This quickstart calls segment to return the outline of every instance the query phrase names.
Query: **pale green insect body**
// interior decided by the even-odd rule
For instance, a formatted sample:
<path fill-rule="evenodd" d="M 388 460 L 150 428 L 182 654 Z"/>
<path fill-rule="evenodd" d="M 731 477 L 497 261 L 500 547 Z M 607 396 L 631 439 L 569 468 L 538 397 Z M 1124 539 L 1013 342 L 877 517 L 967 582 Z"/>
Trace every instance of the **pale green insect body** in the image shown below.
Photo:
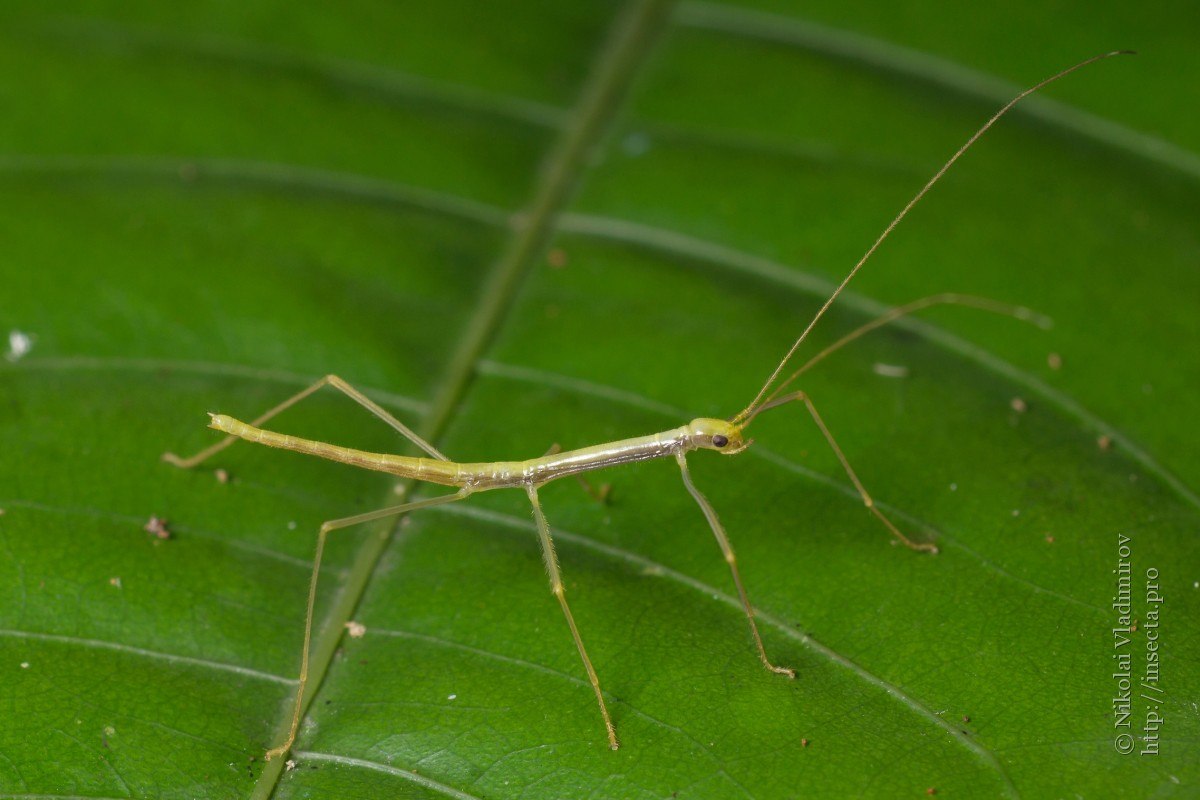
<path fill-rule="evenodd" d="M 741 426 L 719 419 L 699 418 L 684 426 L 645 436 L 625 439 L 521 461 L 471 462 L 463 463 L 419 457 L 363 451 L 261 429 L 225 415 L 212 414 L 210 427 L 252 442 L 325 458 L 361 468 L 384 472 L 408 479 L 478 491 L 529 485 L 538 486 L 560 478 L 607 467 L 671 456 L 699 449 L 710 449 L 729 454 L 741 452 L 748 446 L 742 436 Z"/>

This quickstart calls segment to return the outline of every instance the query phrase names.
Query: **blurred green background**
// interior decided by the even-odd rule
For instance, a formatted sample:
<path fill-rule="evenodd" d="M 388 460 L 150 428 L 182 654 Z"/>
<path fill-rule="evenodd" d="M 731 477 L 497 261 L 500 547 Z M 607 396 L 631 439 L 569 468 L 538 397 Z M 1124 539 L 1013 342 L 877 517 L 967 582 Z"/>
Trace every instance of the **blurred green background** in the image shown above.
<path fill-rule="evenodd" d="M 1001 4 L 681 3 L 359 3 L 6 3 L 0 11 L 0 331 L 9 349 L 0 371 L 0 797 L 786 798 L 791 797 L 1196 797 L 1198 659 L 1200 437 L 1194 431 L 1200 291 L 1197 19 L 1190 4 Z M 204 411 L 251 417 L 330 371 L 359 386 L 458 460 L 519 459 L 673 427 L 696 415 L 730 416 L 744 406 L 829 291 L 921 184 L 986 117 L 1023 87 L 1087 56 L 1121 47 L 1141 51 L 1079 72 L 1022 105 L 974 148 L 888 241 L 814 333 L 812 353 L 890 305 L 949 290 L 1030 306 L 1055 318 L 1052 331 L 965 309 L 942 309 L 874 334 L 813 371 L 804 383 L 868 488 L 908 533 L 940 544 L 936 558 L 892 547 L 799 405 L 755 422 L 756 446 L 734 460 L 698 452 L 691 467 L 730 531 L 771 657 L 799 670 L 794 683 L 761 670 L 717 546 L 671 463 L 648 463 L 597 475 L 614 489 L 604 506 L 567 480 L 543 490 L 573 605 L 625 746 L 610 753 L 586 677 L 544 577 L 527 501 L 512 491 L 335 536 L 318 606 L 317 688 L 290 768 L 261 760 L 290 720 L 311 552 L 319 522 L 397 502 L 387 477 L 241 444 L 191 473 L 160 463 L 161 451 L 194 452 L 212 442 Z M 1141 735 L 1151 709 L 1164 716 L 1157 755 L 1124 754 L 1113 714 L 1115 652 L 1131 652 L 1134 682 L 1147 672 L 1147 569 L 1161 576 L 1161 692 L 1137 691 L 1128 733 Z M 271 427 L 369 450 L 408 451 L 386 427 L 331 391 L 290 410 Z M 1129 537 L 1136 632 L 1123 650 L 1113 647 L 1118 536 Z M 143 530 L 151 516 L 168 519 L 169 540 Z M 342 637 L 349 619 L 367 626 L 364 638 Z"/>

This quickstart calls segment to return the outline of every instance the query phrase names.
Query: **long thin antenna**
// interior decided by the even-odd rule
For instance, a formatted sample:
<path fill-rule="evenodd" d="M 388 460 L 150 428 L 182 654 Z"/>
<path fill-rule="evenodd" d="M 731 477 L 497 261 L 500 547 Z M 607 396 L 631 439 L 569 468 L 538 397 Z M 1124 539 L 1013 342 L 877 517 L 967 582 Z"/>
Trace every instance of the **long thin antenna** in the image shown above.
<path fill-rule="evenodd" d="M 954 293 L 944 293 L 924 298 L 896 307 L 845 335 L 813 356 L 786 379 L 774 386 L 773 390 L 764 398 L 744 420 L 742 428 L 747 428 L 752 420 L 760 413 L 776 406 L 776 401 L 788 386 L 810 369 L 838 350 L 869 333 L 901 317 L 938 305 L 959 305 L 1005 315 L 1049 329 L 1052 325 L 1051 319 L 1028 308 L 1001 303 L 990 299 Z"/>
<path fill-rule="evenodd" d="M 1020 93 L 999 110 L 971 136 L 916 194 L 887 226 L 825 302 L 777 366 L 749 405 L 732 420 L 737 425 L 751 415 L 819 320 L 861 268 L 900 222 L 940 179 L 955 162 L 990 128 L 1015 105 L 1029 95 L 1083 67 L 1104 59 L 1119 55 L 1132 55 L 1134 51 L 1113 51 L 1086 59 L 1042 81 Z"/>

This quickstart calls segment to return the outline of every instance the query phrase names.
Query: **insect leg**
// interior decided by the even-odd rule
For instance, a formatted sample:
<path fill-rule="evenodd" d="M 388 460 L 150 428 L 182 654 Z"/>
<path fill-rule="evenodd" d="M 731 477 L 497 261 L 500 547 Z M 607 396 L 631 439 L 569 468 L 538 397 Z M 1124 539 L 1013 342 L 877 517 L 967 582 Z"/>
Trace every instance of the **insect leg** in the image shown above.
<path fill-rule="evenodd" d="M 427 453 L 440 460 L 449 460 L 426 441 L 384 409 L 361 392 L 336 375 L 330 374 L 272 408 L 249 424 L 257 427 L 327 385 L 332 386 L 345 394 Z M 181 468 L 189 468 L 193 467 L 229 446 L 238 437 L 228 436 L 215 444 L 202 450 L 189 458 L 182 458 L 173 453 L 167 452 L 162 455 L 162 460 Z"/>
<path fill-rule="evenodd" d="M 544 560 L 548 574 L 552 591 L 558 600 L 568 624 L 596 696 L 608 735 L 610 747 L 614 750 L 618 749 L 619 743 L 601 690 L 596 672 L 587 653 L 565 596 L 565 592 L 549 527 L 538 498 L 537 489 L 533 484 L 526 484 L 526 490 L 531 502 L 540 538 Z"/>
<path fill-rule="evenodd" d="M 906 536 L 878 509 L 869 493 L 857 476 L 840 447 L 836 442 L 808 395 L 801 390 L 780 398 L 773 402 L 780 404 L 793 400 L 800 400 L 804 403 L 813 419 L 842 465 L 845 471 L 857 490 L 866 506 L 884 525 L 898 541 L 911 549 L 931 553 L 938 553 L 936 544 L 914 542 Z"/>
<path fill-rule="evenodd" d="M 308 680 L 309 660 L 313 619 L 320 567 L 327 536 L 331 531 L 421 509 L 458 501 L 468 496 L 472 490 L 464 488 L 457 493 L 419 500 L 392 507 L 377 510 L 345 518 L 326 521 L 319 529 L 308 596 L 300 674 L 294 703 L 293 716 L 287 739 L 283 744 L 268 751 L 265 756 L 267 760 L 286 754 L 294 743 L 304 708 L 303 701 Z"/>
<path fill-rule="evenodd" d="M 573 476 L 586 493 L 594 500 L 601 505 L 607 505 L 611 493 L 612 485 L 609 483 L 600 484 L 598 488 L 591 483 L 583 474 L 578 473 Z M 562 446 L 558 443 L 554 443 L 547 451 L 544 455 L 547 456 L 554 455 L 562 452 Z"/>
<path fill-rule="evenodd" d="M 766 654 L 754 617 L 754 610 L 750 603 L 736 563 L 736 558 L 730 542 L 718 517 L 715 510 L 705 496 L 697 489 L 692 481 L 684 453 L 680 451 L 675 454 L 680 468 L 684 484 L 705 515 L 729 566 L 755 642 L 761 661 L 768 670 L 794 678 L 796 670 L 771 663 Z"/>

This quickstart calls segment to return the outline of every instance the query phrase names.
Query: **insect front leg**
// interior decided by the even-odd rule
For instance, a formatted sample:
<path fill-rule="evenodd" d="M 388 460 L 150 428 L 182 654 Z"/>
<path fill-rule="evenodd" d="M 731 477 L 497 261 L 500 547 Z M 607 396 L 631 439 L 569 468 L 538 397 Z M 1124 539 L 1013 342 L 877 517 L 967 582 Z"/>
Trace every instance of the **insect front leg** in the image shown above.
<path fill-rule="evenodd" d="M 737 565 L 734 551 L 715 510 L 707 499 L 695 486 L 691 478 L 684 453 L 680 450 L 676 456 L 685 486 L 705 515 L 729 566 L 761 660 L 765 667 L 772 672 L 794 678 L 796 674 L 794 669 L 773 664 L 767 657 L 763 643 L 755 621 L 753 608 L 750 603 Z"/>
<path fill-rule="evenodd" d="M 599 684 L 598 677 L 587 653 L 565 596 L 565 587 L 563 583 L 548 523 L 541 508 L 536 487 L 527 483 L 526 488 L 532 507 L 539 534 L 544 560 L 549 577 L 552 592 L 558 600 L 568 624 L 591 683 L 603 718 L 611 749 L 615 750 L 619 748 L 619 742 Z"/>

